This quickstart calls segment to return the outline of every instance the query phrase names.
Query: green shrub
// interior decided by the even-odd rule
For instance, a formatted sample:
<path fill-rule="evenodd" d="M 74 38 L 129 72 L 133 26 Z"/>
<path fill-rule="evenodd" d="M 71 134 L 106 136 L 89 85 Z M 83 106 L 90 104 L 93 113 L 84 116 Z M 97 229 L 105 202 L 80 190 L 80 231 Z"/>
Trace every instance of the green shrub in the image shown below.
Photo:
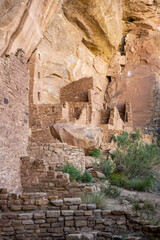
<path fill-rule="evenodd" d="M 101 187 L 101 191 L 103 192 L 105 196 L 109 197 L 116 198 L 120 196 L 121 192 L 117 187 L 113 186 L 110 184 L 106 189 L 106 187 L 102 185 Z"/>
<path fill-rule="evenodd" d="M 150 176 L 146 177 L 143 179 L 136 178 L 128 179 L 124 176 L 124 173 L 113 173 L 110 178 L 110 183 L 115 186 L 119 187 L 123 187 L 132 190 L 141 191 L 145 191 L 151 189 L 154 184 L 154 179 L 151 177 Z"/>
<path fill-rule="evenodd" d="M 160 165 L 160 150 L 157 145 L 158 144 L 153 143 L 149 145 L 150 144 L 144 144 L 141 140 L 141 136 L 139 132 L 134 133 L 128 134 L 127 132 L 123 132 L 123 134 L 113 138 L 114 142 L 116 142 L 117 146 L 117 148 L 111 156 L 117 166 L 119 165 L 123 166 L 125 178 L 130 180 L 129 184 L 127 181 L 128 187 L 130 184 L 130 188 L 137 189 L 135 190 L 142 189 L 148 189 L 153 186 L 154 186 L 155 182 L 154 183 L 153 179 L 156 179 L 158 175 L 156 173 L 157 170 Z M 132 182 L 131 179 L 135 179 Z M 114 182 L 116 182 L 115 180 L 114 178 Z M 113 184 L 117 185 L 116 183 Z M 120 181 L 122 180 L 121 178 Z"/>
<path fill-rule="evenodd" d="M 133 205 L 133 209 L 137 214 L 138 212 L 138 211 L 142 209 L 142 207 L 139 202 L 134 202 Z"/>
<path fill-rule="evenodd" d="M 123 173 L 113 173 L 110 178 L 110 182 L 111 184 L 116 186 L 119 187 L 123 187 L 127 186 L 127 185 L 129 181 L 124 175 Z"/>
<path fill-rule="evenodd" d="M 83 181 L 81 182 L 92 182 L 93 178 L 92 180 L 92 177 L 86 169 L 82 176 L 81 180 Z"/>
<path fill-rule="evenodd" d="M 80 171 L 77 169 L 71 164 L 68 163 L 63 167 L 62 172 L 64 173 L 68 173 L 70 177 L 70 180 L 71 182 L 75 180 L 78 181 L 80 181 L 82 177 Z"/>
<path fill-rule="evenodd" d="M 101 170 L 108 180 L 114 170 L 115 166 L 114 165 L 111 161 L 107 160 L 104 158 L 100 158 L 100 166 Z"/>
<path fill-rule="evenodd" d="M 143 208 L 147 211 L 151 211 L 155 213 L 156 213 L 157 206 L 158 205 L 150 201 L 144 201 L 144 203 Z"/>
<path fill-rule="evenodd" d="M 156 214 L 158 210 L 157 207 L 159 205 L 149 202 L 150 201 L 145 201 L 144 204 L 140 204 L 137 202 L 133 203 L 133 209 L 136 213 L 137 214 L 139 215 L 139 219 L 142 220 L 149 221 L 150 226 L 151 225 L 155 225 L 156 226 L 160 224 L 160 217 Z"/>
<path fill-rule="evenodd" d="M 101 153 L 102 152 L 98 149 L 94 151 L 89 155 L 96 158 L 100 157 Z"/>
<path fill-rule="evenodd" d="M 148 176 L 148 177 L 143 178 L 145 179 L 140 179 L 134 178 L 129 180 L 126 185 L 126 188 L 139 191 L 145 191 L 151 189 L 154 184 L 154 182 L 153 178 Z"/>
<path fill-rule="evenodd" d="M 104 194 L 100 192 L 94 192 L 91 194 L 84 194 L 81 196 L 82 200 L 82 203 L 87 204 L 96 204 L 97 207 L 103 209 L 105 209 L 107 204 L 107 200 Z"/>
<path fill-rule="evenodd" d="M 81 173 L 81 172 L 71 164 L 68 163 L 63 167 L 62 172 L 64 173 L 68 173 L 70 177 L 70 181 L 72 182 L 73 181 L 91 182 L 92 182 L 92 177 L 86 169 L 84 173 L 83 174 L 82 176 Z"/>

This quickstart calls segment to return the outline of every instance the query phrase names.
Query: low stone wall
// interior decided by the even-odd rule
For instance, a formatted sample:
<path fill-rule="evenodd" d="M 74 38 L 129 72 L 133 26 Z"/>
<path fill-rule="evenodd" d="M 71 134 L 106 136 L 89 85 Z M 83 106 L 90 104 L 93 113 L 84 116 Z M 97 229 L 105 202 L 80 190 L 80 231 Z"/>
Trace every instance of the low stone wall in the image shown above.
<path fill-rule="evenodd" d="M 7 194 L 6 190 L 2 189 L 0 192 L 1 209 L 0 207 L 0 231 L 2 240 L 23 240 L 48 239 L 46 240 L 55 239 L 66 239 L 70 240 L 87 239 L 95 239 L 99 240 L 112 239 L 122 239 L 114 237 L 117 234 L 121 235 L 126 234 L 138 233 L 145 236 L 145 239 L 154 239 L 154 236 L 160 237 L 160 227 L 155 227 L 147 225 L 145 222 L 139 222 L 133 214 L 125 212 L 125 210 L 105 210 L 97 209 L 95 204 L 82 204 L 81 199 L 79 198 L 74 198 L 56 199 L 53 195 L 48 197 L 46 193 L 35 193 Z M 87 233 L 83 239 L 83 236 L 86 231 Z M 92 232 L 94 237 L 90 238 Z"/>
<path fill-rule="evenodd" d="M 83 172 L 85 169 L 85 157 L 84 150 L 81 148 L 80 148 L 73 146 L 68 145 L 64 143 L 42 143 L 32 142 L 31 144 L 30 142 L 28 149 L 27 148 L 28 155 L 31 159 L 31 161 L 35 160 L 36 159 L 43 159 L 47 164 L 56 167 L 54 168 L 62 169 L 64 165 L 68 162 L 68 163 L 72 164 L 81 171 Z"/>
<path fill-rule="evenodd" d="M 31 161 L 29 157 L 22 157 L 21 160 L 21 181 L 24 193 L 25 192 L 37 192 L 39 191 L 44 192 L 48 192 L 47 193 L 61 198 L 64 197 L 70 197 L 81 196 L 82 192 L 86 193 L 87 192 L 91 192 L 89 193 L 96 191 L 99 187 L 99 185 L 82 183 L 80 184 L 76 182 L 72 182 L 70 183 L 69 179 L 69 175 L 61 172 L 57 172 L 53 166 L 50 166 L 43 161 L 44 160 L 39 160 Z"/>

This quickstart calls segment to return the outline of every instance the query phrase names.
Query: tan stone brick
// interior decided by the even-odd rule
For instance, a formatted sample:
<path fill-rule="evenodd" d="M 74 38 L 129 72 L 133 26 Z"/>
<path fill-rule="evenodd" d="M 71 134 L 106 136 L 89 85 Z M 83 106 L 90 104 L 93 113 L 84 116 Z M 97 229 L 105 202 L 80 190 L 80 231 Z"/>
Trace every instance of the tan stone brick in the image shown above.
<path fill-rule="evenodd" d="M 72 220 L 70 221 L 65 221 L 65 227 L 73 227 L 74 225 L 74 221 Z"/>
<path fill-rule="evenodd" d="M 88 226 L 87 225 L 87 220 L 76 220 L 75 222 L 75 226 L 78 227 Z"/>
<path fill-rule="evenodd" d="M 9 205 L 10 210 L 14 211 L 18 211 L 22 210 L 22 205 L 11 205 L 10 207 Z"/>
<path fill-rule="evenodd" d="M 24 225 L 31 225 L 35 223 L 31 220 L 23 220 L 22 223 Z"/>
<path fill-rule="evenodd" d="M 24 205 L 22 208 L 22 209 L 27 211 L 31 210 L 35 210 L 36 208 L 36 206 L 34 205 Z"/>
<path fill-rule="evenodd" d="M 57 217 L 55 218 L 60 217 L 60 211 L 47 211 L 47 216 L 46 214 L 47 218 L 51 218 L 55 217 Z"/>
<path fill-rule="evenodd" d="M 47 205 L 49 201 L 47 200 L 49 199 L 40 199 L 35 201 L 37 202 L 34 204 L 38 205 L 36 206 Z"/>
<path fill-rule="evenodd" d="M 34 219 L 45 219 L 45 213 L 41 212 L 36 213 L 34 215 Z"/>
<path fill-rule="evenodd" d="M 62 216 L 70 216 L 74 215 L 74 211 L 72 210 L 62 210 L 61 212 Z"/>

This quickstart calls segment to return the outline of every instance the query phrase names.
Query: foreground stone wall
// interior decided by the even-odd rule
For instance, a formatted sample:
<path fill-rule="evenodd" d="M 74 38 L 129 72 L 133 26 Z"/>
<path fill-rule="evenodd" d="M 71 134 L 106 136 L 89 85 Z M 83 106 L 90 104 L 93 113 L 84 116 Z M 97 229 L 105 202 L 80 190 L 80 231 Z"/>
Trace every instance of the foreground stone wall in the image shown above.
<path fill-rule="evenodd" d="M 28 139 L 29 131 L 29 120 L 28 97 L 29 75 L 26 62 L 26 59 L 23 52 L 20 49 L 15 56 L 12 54 L 6 58 L 1 58 L 0 61 L 0 114 L 1 116 L 0 127 L 0 185 L 2 187 L 6 187 L 11 190 L 18 190 L 21 188 L 20 175 L 20 156 L 26 155 L 26 151 Z"/>
<path fill-rule="evenodd" d="M 21 239 L 19 240 L 52 239 L 66 239 L 70 240 L 87 239 L 95 239 L 99 240 L 112 239 L 119 239 L 116 234 L 122 235 L 125 234 L 137 233 L 145 236 L 145 239 L 156 239 L 153 237 L 159 237 L 159 227 L 155 227 L 147 225 L 147 222 L 143 221 L 139 222 L 134 214 L 130 212 L 127 213 L 125 210 L 105 210 L 97 209 L 96 204 L 82 204 L 81 199 L 79 198 L 71 198 L 57 199 L 53 196 L 47 196 L 46 193 L 35 193 L 7 194 L 6 189 L 1 189 L 0 195 L 1 203 L 3 202 L 0 212 L 0 231 L 1 239 L 16 240 Z M 133 237 L 127 239 L 138 239 Z"/>

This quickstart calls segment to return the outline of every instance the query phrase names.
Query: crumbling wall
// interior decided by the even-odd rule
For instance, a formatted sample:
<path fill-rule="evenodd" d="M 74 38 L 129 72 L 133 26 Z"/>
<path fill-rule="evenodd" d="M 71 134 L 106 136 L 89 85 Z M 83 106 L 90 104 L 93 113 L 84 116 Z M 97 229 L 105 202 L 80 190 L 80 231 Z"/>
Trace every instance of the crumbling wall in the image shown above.
<path fill-rule="evenodd" d="M 28 67 L 30 71 L 30 85 L 29 100 L 30 104 L 42 104 L 43 102 L 43 72 L 42 61 L 42 57 L 40 51 L 36 50 L 32 55 L 29 61 L 28 66 Z"/>
<path fill-rule="evenodd" d="M 46 162 L 48 166 L 54 166 L 55 168 L 62 169 L 64 165 L 68 162 L 68 163 L 72 164 L 81 171 L 83 172 L 85 169 L 85 157 L 84 150 L 81 148 L 80 148 L 73 146 L 68 145 L 64 143 L 45 143 L 34 142 L 30 143 L 27 150 L 28 152 L 28 156 L 31 158 L 32 162 L 37 159 L 42 160 L 42 159 Z"/>
<path fill-rule="evenodd" d="M 71 122 L 73 122 L 81 124 L 86 124 L 90 123 L 91 115 L 91 109 L 88 103 L 80 102 L 71 102 L 67 103 L 69 104 L 69 118 Z"/>
<path fill-rule="evenodd" d="M 110 115 L 109 124 L 112 125 L 113 125 L 114 129 L 117 130 L 123 130 L 124 124 L 124 123 L 119 114 L 119 112 L 117 108 L 115 107 L 110 111 Z"/>
<path fill-rule="evenodd" d="M 67 174 L 60 172 L 55 171 L 55 168 L 51 165 L 49 166 L 45 161 L 37 159 L 34 161 L 30 161 L 32 160 L 28 157 L 22 157 L 21 160 L 21 180 L 24 193 L 25 192 L 44 192 L 55 193 L 57 192 L 57 188 L 62 189 L 65 194 L 65 189 L 64 189 L 69 183 L 69 174 Z M 60 194 L 62 195 L 57 195 L 62 197 L 63 193 Z"/>
<path fill-rule="evenodd" d="M 103 88 L 101 88 L 96 80 L 91 77 L 89 78 L 83 78 L 77 81 L 75 81 L 69 84 L 62 88 L 61 87 L 60 96 L 61 103 L 66 102 L 70 103 L 69 104 L 69 120 L 72 122 L 87 124 L 91 124 L 96 125 L 101 123 L 101 110 L 103 109 L 104 101 L 104 92 Z"/>
<path fill-rule="evenodd" d="M 94 82 L 92 77 L 90 78 L 83 78 L 77 81 L 75 81 L 67 85 L 62 88 L 61 87 L 60 94 L 60 98 L 61 102 L 88 102 L 88 90 L 94 88 Z"/>
<path fill-rule="evenodd" d="M 125 107 L 125 119 L 124 117 L 125 125 L 125 130 L 133 129 L 133 115 L 132 104 L 130 102 L 126 102 Z"/>
<path fill-rule="evenodd" d="M 28 157 L 22 157 L 21 160 L 21 178 L 23 190 L 23 192 L 44 192 L 49 194 L 47 195 L 53 195 L 54 197 L 56 196 L 61 198 L 66 197 L 74 197 L 81 196 L 82 192 L 87 193 L 91 193 L 99 189 L 99 185 L 92 185 L 88 183 L 86 183 L 70 182 L 69 178 L 69 174 L 65 173 L 62 173 L 62 171 L 55 170 L 55 163 L 51 161 L 48 165 L 44 158 L 44 160 L 40 158 L 36 158 L 33 160 L 32 158 Z M 53 148 L 52 146 L 52 150 L 45 150 L 45 152 L 49 154 L 53 153 Z M 69 161 L 71 164 L 71 161 L 76 159 L 74 155 L 73 154 Z M 79 166 L 82 171 L 81 165 L 79 162 Z M 67 156 L 62 160 L 65 161 L 67 157 Z M 61 151 L 61 148 L 57 149 L 57 150 Z M 29 204 L 29 207 L 32 207 L 31 204 Z M 4 201 L 0 203 L 4 204 Z M 52 158 L 54 156 L 51 156 L 51 160 Z M 64 146 L 67 147 L 67 144 Z M 83 164 L 82 162 L 82 166 L 84 166 Z M 77 164 L 78 166 L 78 161 Z"/>
<path fill-rule="evenodd" d="M 31 135 L 30 142 L 44 142 L 42 143 L 49 142 L 54 142 L 54 139 L 50 132 L 50 125 L 51 125 L 57 121 L 60 121 L 62 118 L 62 108 L 60 104 L 59 105 L 57 104 L 56 106 L 51 104 L 31 104 L 30 109 L 30 127 L 32 131 Z"/>
<path fill-rule="evenodd" d="M 10 190 L 15 191 L 21 189 L 20 172 L 20 156 L 26 155 L 26 150 L 28 141 L 29 129 L 29 105 L 28 101 L 29 85 L 29 73 L 27 67 L 27 62 L 23 51 L 19 50 L 16 55 L 11 54 L 11 55 L 5 58 L 0 58 L 0 113 L 1 117 L 0 126 L 0 187 L 6 187 Z"/>

